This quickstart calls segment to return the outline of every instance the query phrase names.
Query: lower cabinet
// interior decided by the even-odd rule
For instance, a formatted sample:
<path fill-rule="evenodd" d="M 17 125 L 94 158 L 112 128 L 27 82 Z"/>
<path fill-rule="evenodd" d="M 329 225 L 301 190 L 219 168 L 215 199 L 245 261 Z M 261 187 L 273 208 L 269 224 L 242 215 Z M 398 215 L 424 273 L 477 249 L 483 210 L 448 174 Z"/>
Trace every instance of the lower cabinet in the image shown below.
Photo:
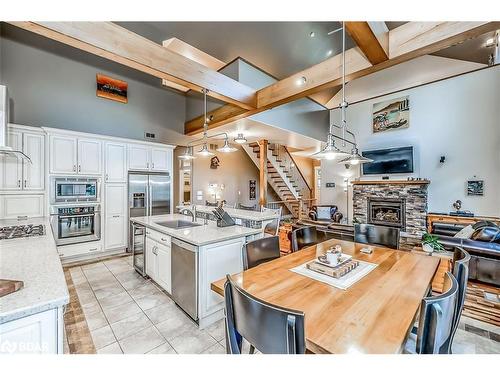
<path fill-rule="evenodd" d="M 146 265 L 145 263 L 146 274 L 166 291 L 171 294 L 171 251 L 170 238 L 165 235 L 157 233 L 148 229 L 146 240 Z"/>
<path fill-rule="evenodd" d="M 123 248 L 127 248 L 127 230 L 128 226 L 127 217 L 127 186 L 124 184 L 111 184 L 109 183 L 105 185 L 105 205 L 104 238 L 104 246 L 105 250 Z"/>
<path fill-rule="evenodd" d="M 57 248 L 60 258 L 64 259 L 74 257 L 82 257 L 100 253 L 102 250 L 102 246 L 101 241 L 94 241 L 78 244 L 59 246 Z"/>
<path fill-rule="evenodd" d="M 60 307 L 35 314 L 1 324 L 0 325 L 0 353 L 8 354 L 13 353 L 46 354 L 63 354 L 63 308 Z"/>
<path fill-rule="evenodd" d="M 44 194 L 18 194 L 14 195 L 9 194 L 7 195 L 0 195 L 0 219 L 17 219 L 20 217 L 40 217 L 44 216 Z"/>

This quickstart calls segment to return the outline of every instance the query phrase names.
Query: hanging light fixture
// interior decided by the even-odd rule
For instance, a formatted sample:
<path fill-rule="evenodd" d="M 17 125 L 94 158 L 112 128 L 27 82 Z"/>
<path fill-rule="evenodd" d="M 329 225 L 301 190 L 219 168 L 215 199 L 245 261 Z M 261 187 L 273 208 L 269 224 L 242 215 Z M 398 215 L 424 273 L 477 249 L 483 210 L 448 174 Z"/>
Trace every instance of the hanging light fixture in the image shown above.
<path fill-rule="evenodd" d="M 243 133 L 238 133 L 237 137 L 235 139 L 234 137 L 234 142 L 238 143 L 239 144 L 243 144 L 247 142 L 247 140 L 244 136 Z"/>
<path fill-rule="evenodd" d="M 208 89 L 203 88 L 202 91 L 204 95 L 204 112 L 203 137 L 203 141 L 204 141 L 201 149 L 197 151 L 197 154 L 203 157 L 213 156 L 215 154 L 208 150 L 207 137 L 208 128 L 207 117 L 207 95 Z"/>
<path fill-rule="evenodd" d="M 335 141 L 334 136 L 330 129 L 329 135 L 328 133 L 326 145 L 323 149 L 316 153 L 312 155 L 314 158 L 319 159 L 333 160 L 341 157 L 345 157 L 348 155 L 346 152 L 342 151 L 335 145 Z"/>
<path fill-rule="evenodd" d="M 214 154 L 214 153 L 208 150 L 208 147 L 206 142 L 203 144 L 201 149 L 197 151 L 197 154 L 203 157 L 213 156 Z"/>
<path fill-rule="evenodd" d="M 221 147 L 217 148 L 218 153 L 219 152 L 228 153 L 234 152 L 239 150 L 238 149 L 230 145 L 227 138 L 224 141 L 224 145 Z"/>
<path fill-rule="evenodd" d="M 365 157 L 360 154 L 358 149 L 355 145 L 351 150 L 351 155 L 350 155 L 346 158 L 339 161 L 340 164 L 344 164 L 357 165 L 365 163 L 369 163 L 373 162 L 373 160 Z"/>

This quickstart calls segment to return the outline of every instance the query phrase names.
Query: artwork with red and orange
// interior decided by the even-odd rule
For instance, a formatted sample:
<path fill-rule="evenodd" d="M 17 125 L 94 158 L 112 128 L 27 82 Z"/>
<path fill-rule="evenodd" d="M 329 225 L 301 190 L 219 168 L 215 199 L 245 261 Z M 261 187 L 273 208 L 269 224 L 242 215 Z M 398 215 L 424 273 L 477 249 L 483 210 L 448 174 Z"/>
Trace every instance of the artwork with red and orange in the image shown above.
<path fill-rule="evenodd" d="M 127 82 L 116 79 L 111 78 L 107 76 L 100 74 L 96 75 L 97 88 L 96 92 L 97 96 L 117 101 L 124 103 L 128 102 L 127 96 L 127 92 L 128 86 Z"/>

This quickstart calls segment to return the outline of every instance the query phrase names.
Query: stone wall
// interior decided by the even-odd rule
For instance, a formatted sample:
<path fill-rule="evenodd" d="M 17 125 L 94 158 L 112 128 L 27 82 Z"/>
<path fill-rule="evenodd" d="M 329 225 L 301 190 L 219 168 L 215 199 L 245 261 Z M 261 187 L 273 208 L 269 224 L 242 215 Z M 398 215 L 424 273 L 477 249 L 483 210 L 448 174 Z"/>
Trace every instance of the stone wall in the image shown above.
<path fill-rule="evenodd" d="M 401 232 L 400 249 L 410 250 L 421 244 L 421 237 L 426 231 L 427 202 L 428 202 L 427 184 L 413 184 L 410 182 L 403 184 L 388 183 L 380 184 L 363 184 L 358 182 L 353 185 L 353 218 L 355 222 L 366 223 L 368 218 L 367 205 L 368 198 L 391 198 L 404 199 L 406 204 L 405 221 L 406 219 L 406 230 Z"/>

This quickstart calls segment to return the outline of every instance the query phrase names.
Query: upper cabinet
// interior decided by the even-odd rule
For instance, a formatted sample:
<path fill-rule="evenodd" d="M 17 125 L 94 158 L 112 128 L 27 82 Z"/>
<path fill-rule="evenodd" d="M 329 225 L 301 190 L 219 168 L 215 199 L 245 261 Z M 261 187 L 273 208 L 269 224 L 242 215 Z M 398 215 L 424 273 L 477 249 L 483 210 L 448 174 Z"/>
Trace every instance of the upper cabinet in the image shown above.
<path fill-rule="evenodd" d="M 96 139 L 84 138 L 78 138 L 73 136 L 59 135 L 50 135 L 49 147 L 50 173 L 63 174 L 101 175 L 101 169 L 102 159 L 101 152 L 101 141 Z"/>
<path fill-rule="evenodd" d="M 105 142 L 105 176 L 104 180 L 108 183 L 122 183 L 126 182 L 127 178 L 127 145 L 113 142 Z"/>
<path fill-rule="evenodd" d="M 167 172 L 172 172 L 172 163 L 173 153 L 172 149 L 168 148 L 130 144 L 128 148 L 128 160 L 129 170 Z"/>
<path fill-rule="evenodd" d="M 23 161 L 15 157 L 3 155 L 0 156 L 0 190 L 7 191 L 21 190 L 30 191 L 44 191 L 44 174 L 45 166 L 44 143 L 45 137 L 42 133 L 35 131 L 22 131 L 18 129 L 9 130 L 8 143 L 14 150 L 22 151 L 31 158 L 31 163 Z"/>

